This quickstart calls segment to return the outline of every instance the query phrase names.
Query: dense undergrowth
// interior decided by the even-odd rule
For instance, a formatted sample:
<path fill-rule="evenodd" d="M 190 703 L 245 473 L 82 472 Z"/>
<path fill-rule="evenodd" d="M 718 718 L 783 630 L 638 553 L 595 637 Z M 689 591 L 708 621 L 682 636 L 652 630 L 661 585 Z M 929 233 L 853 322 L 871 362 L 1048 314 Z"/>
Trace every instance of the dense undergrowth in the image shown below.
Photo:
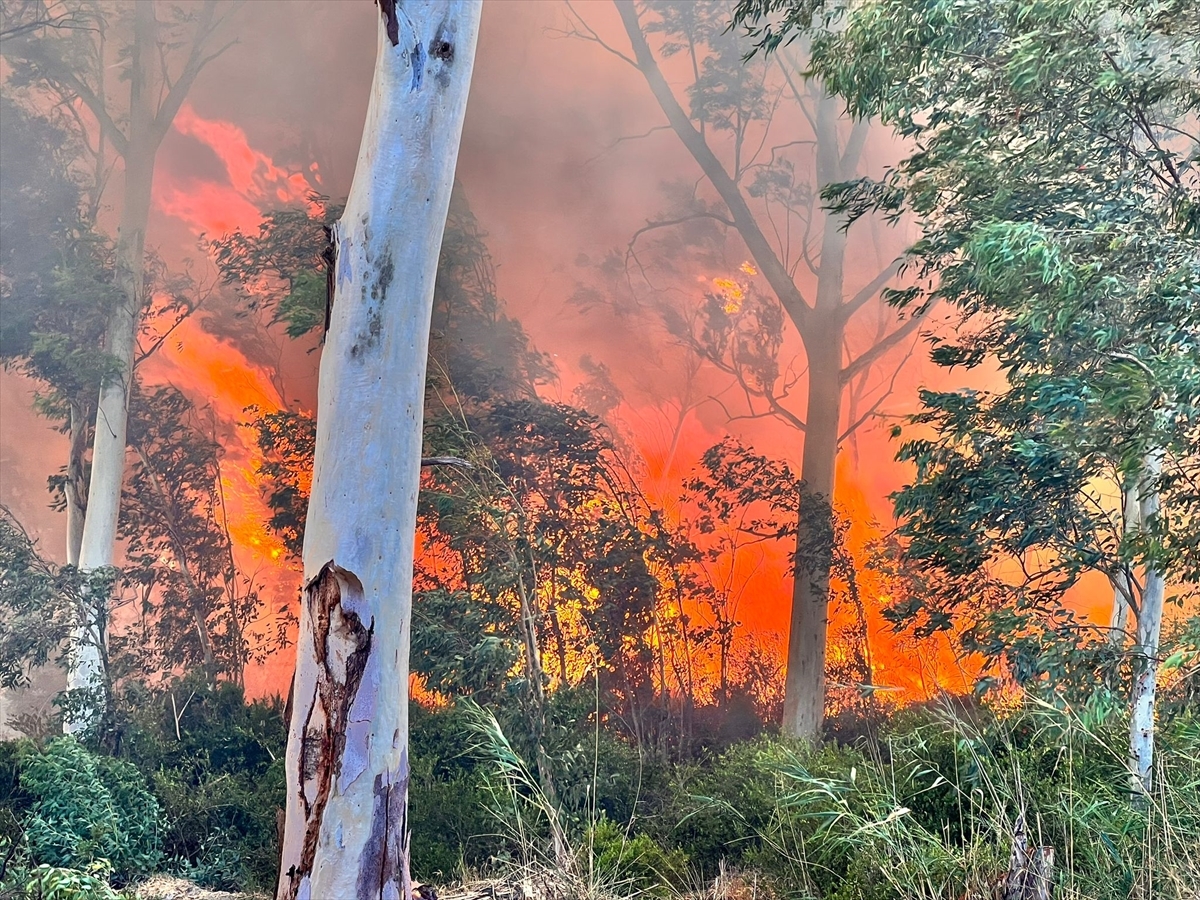
<path fill-rule="evenodd" d="M 414 708 L 411 814 L 414 876 L 439 884 L 480 875 L 540 877 L 562 896 L 597 897 L 698 895 L 723 872 L 750 872 L 764 896 L 855 900 L 987 898 L 1006 865 L 1018 820 L 1025 822 L 1031 844 L 1055 850 L 1056 897 L 1101 900 L 1136 897 L 1193 900 L 1200 877 L 1200 719 L 1183 709 L 1162 724 L 1157 790 L 1148 801 L 1129 797 L 1120 716 L 1095 707 L 1065 711 L 1031 699 L 1007 710 L 959 703 L 904 710 L 863 730 L 863 737 L 814 749 L 763 733 L 749 739 L 700 741 L 671 760 L 643 753 L 585 716 L 575 725 L 573 750 L 562 753 L 552 804 L 491 715 L 475 707 Z M 183 683 L 166 692 L 140 698 L 139 713 L 100 746 L 63 736 L 0 745 L 0 825 L 4 889 L 41 888 L 44 897 L 98 897 L 155 871 L 172 871 L 214 888 L 270 890 L 277 870 L 277 813 L 283 804 L 284 716 L 279 702 L 244 703 L 239 689 Z M 553 858 L 548 837 L 551 817 L 566 836 L 568 858 Z"/>

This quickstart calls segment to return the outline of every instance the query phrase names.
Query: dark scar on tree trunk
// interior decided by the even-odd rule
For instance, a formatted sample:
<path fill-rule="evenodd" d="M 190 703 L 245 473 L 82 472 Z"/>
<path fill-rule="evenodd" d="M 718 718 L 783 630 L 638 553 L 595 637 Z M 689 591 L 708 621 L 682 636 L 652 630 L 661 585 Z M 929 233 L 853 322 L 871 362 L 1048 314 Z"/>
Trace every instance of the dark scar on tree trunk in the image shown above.
<path fill-rule="evenodd" d="M 386 23 L 386 32 L 392 46 L 397 46 L 399 42 L 399 26 L 397 10 L 397 0 L 375 0 Z"/>
<path fill-rule="evenodd" d="M 356 888 L 358 897 L 384 896 L 384 887 L 394 885 L 400 898 L 411 897 L 409 881 L 409 835 L 407 821 L 407 799 L 409 784 L 409 768 L 407 752 L 402 750 L 398 767 L 394 770 L 377 775 L 374 784 L 374 796 L 370 835 L 360 867 Z"/>
<path fill-rule="evenodd" d="M 324 329 L 326 333 L 330 330 L 331 315 L 336 283 L 336 272 L 337 250 L 333 229 L 329 226 L 323 226 L 327 244 L 321 255 L 325 267 L 326 281 L 326 300 Z"/>
<path fill-rule="evenodd" d="M 305 813 L 305 830 L 300 859 L 290 874 L 289 897 L 295 899 L 304 878 L 312 873 L 325 810 L 334 780 L 340 774 L 345 746 L 347 724 L 372 648 L 374 620 L 365 628 L 357 614 L 342 607 L 343 590 L 361 595 L 363 586 L 354 574 L 337 566 L 331 560 L 306 586 L 305 593 L 312 626 L 317 678 L 301 737 L 299 790 Z M 310 798 L 304 789 L 309 781 L 315 782 L 314 795 Z M 334 670 L 339 657 L 345 660 L 344 673 Z M 334 653 L 333 641 L 343 644 L 341 653 Z"/>

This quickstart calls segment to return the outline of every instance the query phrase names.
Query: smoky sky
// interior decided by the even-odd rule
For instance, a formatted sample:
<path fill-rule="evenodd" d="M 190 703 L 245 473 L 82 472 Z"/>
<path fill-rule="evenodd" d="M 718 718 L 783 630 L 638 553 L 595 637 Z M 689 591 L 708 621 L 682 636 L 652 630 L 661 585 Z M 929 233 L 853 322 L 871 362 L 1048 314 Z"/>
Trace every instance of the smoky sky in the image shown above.
<path fill-rule="evenodd" d="M 624 248 L 634 231 L 662 211 L 664 184 L 700 179 L 699 170 L 665 122 L 639 71 L 596 44 L 569 35 L 568 7 L 557 0 L 497 0 L 486 2 L 457 173 L 496 263 L 498 293 L 539 347 L 557 363 L 561 381 L 546 388 L 548 398 L 570 401 L 583 354 L 606 364 L 629 401 L 625 414 L 631 431 L 648 434 L 646 450 L 660 438 L 672 412 L 659 413 L 656 394 L 677 395 L 683 353 L 656 335 L 603 309 L 582 310 L 568 300 L 592 263 Z M 336 200 L 346 196 L 353 174 L 374 64 L 377 9 L 369 0 L 253 0 L 238 9 L 215 42 L 236 41 L 200 74 L 156 159 L 155 200 L 147 241 L 173 268 L 190 265 L 200 277 L 214 277 L 197 240 L 234 227 L 253 229 L 262 211 L 317 190 Z M 274 386 L 282 403 L 313 408 L 318 357 L 314 341 L 288 341 L 237 316 L 234 299 L 217 291 L 197 321 L 259 375 L 263 392 Z M 22 438 L 4 437 L 6 496 L 43 522 L 39 490 L 27 485 L 25 456 L 45 460 L 42 444 L 57 445 L 55 436 L 29 437 L 40 429 L 23 409 L 20 387 L 8 384 L 3 393 L 4 413 L 22 424 Z M 194 378 L 182 370 L 195 365 L 195 345 L 148 368 L 148 376 L 173 381 L 202 404 L 222 374 Z M 726 422 L 718 406 L 706 403 L 691 417 L 679 463 L 688 464 L 719 438 Z M 573 6 L 611 46 L 627 51 L 628 43 L 611 2 L 586 0 Z M 798 459 L 800 440 L 795 433 L 770 423 L 749 423 L 741 430 L 770 452 Z M 868 490 L 877 501 L 896 480 L 891 476 Z M 179 340 L 209 346 L 184 329 Z M 861 278 L 873 276 L 877 260 L 871 259 Z M 120 192 L 109 190 L 109 216 Z M 894 467 L 873 466 L 871 478 Z M 793 339 L 786 352 L 802 353 Z M 747 256 L 728 260 L 734 268 Z"/>

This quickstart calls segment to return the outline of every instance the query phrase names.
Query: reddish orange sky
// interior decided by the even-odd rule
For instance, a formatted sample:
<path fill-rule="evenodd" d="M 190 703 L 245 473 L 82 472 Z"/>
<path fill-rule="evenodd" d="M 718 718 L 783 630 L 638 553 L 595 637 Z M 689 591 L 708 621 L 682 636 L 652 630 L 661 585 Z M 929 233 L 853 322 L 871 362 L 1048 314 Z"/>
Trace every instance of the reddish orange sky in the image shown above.
<path fill-rule="evenodd" d="M 565 8 L 552 0 L 508 0 L 486 4 L 458 174 L 496 263 L 499 295 L 559 369 L 560 381 L 545 390 L 546 398 L 570 402 L 583 353 L 608 365 L 627 399 L 617 414 L 645 461 L 647 493 L 669 507 L 681 481 L 704 450 L 727 433 L 726 417 L 716 403 L 703 403 L 687 417 L 677 452 L 666 466 L 676 400 L 683 388 L 683 357 L 663 337 L 597 312 L 585 313 L 567 302 L 584 272 L 580 260 L 600 260 L 662 209 L 662 183 L 700 173 L 671 131 L 657 131 L 642 139 L 620 141 L 665 122 L 639 73 L 596 46 L 563 36 Z M 198 273 L 213 274 L 199 247 L 199 236 L 256 227 L 265 209 L 302 203 L 310 189 L 343 198 L 352 176 L 373 65 L 377 13 L 371 3 L 256 0 L 237 13 L 237 45 L 203 72 L 158 155 L 149 241 L 173 266 L 191 258 Z M 240 565 L 263 581 L 271 608 L 294 602 L 298 576 L 262 528 L 263 506 L 253 479 L 253 453 L 243 408 L 313 405 L 318 357 L 312 341 L 294 342 L 252 320 L 231 317 L 229 300 L 217 298 L 210 310 L 188 322 L 142 372 L 149 381 L 173 383 L 218 417 L 226 450 L 224 476 Z M 28 410 L 28 385 L 8 374 L 0 378 L 0 497 L 37 530 L 53 556 L 62 543 L 63 523 L 45 508 L 44 479 L 65 455 L 65 444 Z M 893 417 L 865 427 L 840 459 L 838 499 L 860 522 L 854 541 L 865 541 L 869 517 L 890 524 L 888 494 L 904 482 L 887 433 L 896 416 L 914 410 L 917 386 L 947 377 L 925 362 L 919 346 L 881 411 Z M 738 615 L 750 628 L 782 636 L 786 631 L 786 547 L 769 553 L 747 578 Z M 739 424 L 736 432 L 762 452 L 799 464 L 801 437 L 777 422 Z M 576 6 L 613 45 L 627 46 L 611 3 L 586 1 Z M 879 268 L 878 252 L 848 256 L 848 288 L 869 280 Z M 276 689 L 291 660 L 247 676 L 252 691 Z M 738 275 L 731 271 L 696 272 L 680 289 L 702 293 L 710 278 Z M 913 660 L 895 679 L 911 688 L 927 673 Z M 954 659 L 936 650 L 934 665 L 952 682 Z M 868 148 L 876 162 L 895 149 L 879 135 Z M 701 396 L 721 388 L 709 372 L 698 379 Z M 904 235 L 885 237 L 885 251 L 898 253 Z M 871 622 L 880 642 L 888 639 L 881 621 Z M 783 352 L 801 355 L 793 333 Z"/>

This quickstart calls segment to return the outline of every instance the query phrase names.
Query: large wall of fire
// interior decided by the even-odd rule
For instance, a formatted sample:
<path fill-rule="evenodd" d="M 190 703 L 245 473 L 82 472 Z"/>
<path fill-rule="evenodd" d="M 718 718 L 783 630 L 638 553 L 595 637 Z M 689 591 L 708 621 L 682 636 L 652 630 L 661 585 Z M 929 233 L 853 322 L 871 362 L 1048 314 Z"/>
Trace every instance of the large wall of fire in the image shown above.
<path fill-rule="evenodd" d="M 679 403 L 686 370 L 676 349 L 633 337 L 606 313 L 570 304 L 582 266 L 628 244 L 631 234 L 655 214 L 662 184 L 700 174 L 664 122 L 640 75 L 604 51 L 563 34 L 567 23 L 560 4 L 531 0 L 487 6 L 458 173 L 497 264 L 498 294 L 558 369 L 558 381 L 543 391 L 548 399 L 570 401 L 584 354 L 607 365 L 626 398 L 615 414 L 631 436 L 647 496 L 669 509 L 699 455 L 731 430 L 766 454 L 797 462 L 803 440 L 793 429 L 769 420 L 731 425 L 718 404 L 700 403 L 681 417 Z M 238 44 L 203 73 L 158 156 L 149 243 L 173 266 L 190 266 L 203 282 L 216 280 L 201 239 L 257 227 L 265 209 L 306 203 L 313 191 L 338 199 L 349 189 L 370 79 L 375 22 L 370 4 L 258 3 L 243 8 Z M 255 475 L 257 457 L 245 409 L 313 408 L 318 355 L 315 340 L 289 341 L 279 328 L 235 314 L 236 300 L 218 288 L 140 373 L 148 383 L 171 383 L 209 413 L 224 446 L 223 480 L 239 567 L 261 581 L 268 613 L 295 602 L 300 572 L 263 524 L 266 510 Z M 917 386 L 941 377 L 915 350 L 880 410 L 887 416 L 860 431 L 839 456 L 837 502 L 853 522 L 847 541 L 855 555 L 892 523 L 887 495 L 904 480 L 888 432 L 896 418 L 915 409 Z M 66 456 L 64 442 L 29 411 L 30 385 L 8 373 L 0 377 L 1 499 L 33 527 L 51 556 L 62 543 L 63 523 L 46 508 L 45 462 Z M 972 668 L 943 641 L 915 655 L 893 641 L 882 618 L 872 615 L 878 682 L 913 698 L 964 686 Z M 737 618 L 769 644 L 783 641 L 789 592 L 786 548 L 769 549 L 731 574 L 740 597 Z M 672 287 L 681 291 L 723 291 L 734 300 L 757 277 L 752 266 L 734 263 L 725 271 L 693 271 Z M 281 659 L 248 673 L 248 687 L 257 694 L 281 690 L 291 662 Z M 589 4 L 587 14 L 601 34 L 620 42 L 619 22 L 607 4 Z M 886 586 L 867 577 L 862 586 L 871 611 L 889 603 Z M 877 261 L 864 259 L 849 279 L 868 279 Z M 905 234 L 888 234 L 885 247 L 899 253 Z M 887 140 L 879 139 L 872 152 L 887 154 Z"/>

